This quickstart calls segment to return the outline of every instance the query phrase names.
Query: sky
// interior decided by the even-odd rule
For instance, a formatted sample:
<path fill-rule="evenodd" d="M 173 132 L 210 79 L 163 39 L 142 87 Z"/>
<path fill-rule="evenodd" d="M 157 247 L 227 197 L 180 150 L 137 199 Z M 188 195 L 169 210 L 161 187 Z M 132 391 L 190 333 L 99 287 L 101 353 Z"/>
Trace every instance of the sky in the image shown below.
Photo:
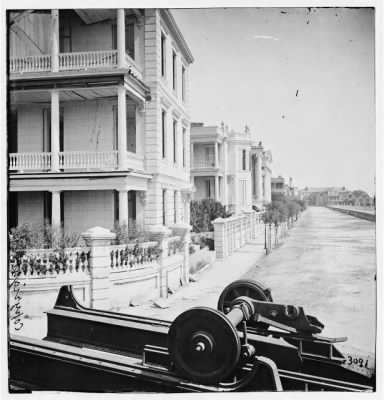
<path fill-rule="evenodd" d="M 190 108 L 192 121 L 203 122 L 207 125 L 219 125 L 222 121 L 236 131 L 243 131 L 248 124 L 255 140 L 262 141 L 265 149 L 272 152 L 272 176 L 292 177 L 294 185 L 300 188 L 330 186 L 345 187 L 351 190 L 362 189 L 373 195 L 375 187 L 375 17 L 373 8 L 212 8 L 208 9 L 172 9 L 172 13 L 195 58 L 190 70 Z"/>

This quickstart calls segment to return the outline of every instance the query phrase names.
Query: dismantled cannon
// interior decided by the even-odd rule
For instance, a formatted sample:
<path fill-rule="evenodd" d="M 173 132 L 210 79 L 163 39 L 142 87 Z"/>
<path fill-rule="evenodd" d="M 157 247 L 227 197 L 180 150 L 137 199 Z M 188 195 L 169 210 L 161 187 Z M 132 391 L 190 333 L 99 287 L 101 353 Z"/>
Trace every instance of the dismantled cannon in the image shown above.
<path fill-rule="evenodd" d="M 373 391 L 376 377 L 346 368 L 345 357 L 334 345 L 347 338 L 333 339 L 319 336 L 325 326 L 317 318 L 305 314 L 303 307 L 273 303 L 271 291 L 254 281 L 242 280 L 234 282 L 225 288 L 219 299 L 218 310 L 205 307 L 196 307 L 182 313 L 172 322 L 86 308 L 80 305 L 74 297 L 70 286 L 62 286 L 54 308 L 47 312 L 48 331 L 45 339 L 39 340 L 16 336 L 10 336 L 10 383 L 12 388 L 26 390 L 97 391 L 198 392 L 309 390 L 360 391 Z"/>

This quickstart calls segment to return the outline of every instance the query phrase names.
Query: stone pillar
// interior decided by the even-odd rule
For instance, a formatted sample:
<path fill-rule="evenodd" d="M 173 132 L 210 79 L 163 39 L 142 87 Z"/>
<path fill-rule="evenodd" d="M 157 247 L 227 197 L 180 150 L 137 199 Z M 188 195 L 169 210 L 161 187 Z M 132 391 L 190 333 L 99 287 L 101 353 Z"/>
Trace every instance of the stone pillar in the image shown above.
<path fill-rule="evenodd" d="M 117 8 L 117 47 L 118 63 L 118 67 L 120 68 L 124 68 L 125 64 L 125 47 L 126 49 L 125 40 L 125 11 L 123 8 L 119 8 L 118 10 Z"/>
<path fill-rule="evenodd" d="M 256 159 L 255 178 L 256 182 L 256 200 L 261 206 L 262 202 L 262 164 L 261 155 L 258 155 Z"/>
<path fill-rule="evenodd" d="M 59 227 L 61 223 L 61 212 L 60 195 L 61 191 L 51 191 L 52 195 L 51 214 L 51 225 L 54 227 Z"/>
<path fill-rule="evenodd" d="M 129 217 L 128 212 L 128 190 L 124 189 L 123 190 L 119 190 L 119 224 L 122 225 L 126 224 L 128 229 L 128 221 Z"/>
<path fill-rule="evenodd" d="M 59 171 L 59 162 L 60 140 L 60 112 L 59 97 L 59 93 L 56 89 L 51 92 L 51 171 L 55 172 Z"/>
<path fill-rule="evenodd" d="M 106 310 L 110 310 L 110 284 L 109 275 L 111 259 L 110 258 L 110 250 L 111 240 L 115 239 L 116 235 L 107 229 L 100 227 L 94 227 L 81 234 L 90 251 L 90 257 L 89 262 L 91 278 L 91 308 Z"/>
<path fill-rule="evenodd" d="M 58 72 L 59 70 L 59 11 L 58 9 L 55 9 L 51 10 L 51 68 L 52 72 Z"/>
<path fill-rule="evenodd" d="M 214 227 L 214 238 L 216 257 L 218 259 L 225 259 L 228 255 L 228 245 L 227 240 L 226 223 L 225 219 L 221 218 L 216 218 L 212 223 Z"/>
<path fill-rule="evenodd" d="M 158 260 L 159 268 L 159 288 L 160 296 L 167 298 L 168 296 L 168 273 L 167 269 L 166 260 L 168 256 L 168 244 L 167 237 L 169 237 L 171 230 L 163 226 L 152 226 L 148 228 L 148 231 L 152 233 L 153 239 L 159 243 L 159 248 L 161 249 L 161 253 Z"/>
<path fill-rule="evenodd" d="M 126 90 L 124 86 L 119 86 L 118 89 L 118 161 L 119 169 L 125 169 L 126 165 L 127 138 L 126 115 Z"/>

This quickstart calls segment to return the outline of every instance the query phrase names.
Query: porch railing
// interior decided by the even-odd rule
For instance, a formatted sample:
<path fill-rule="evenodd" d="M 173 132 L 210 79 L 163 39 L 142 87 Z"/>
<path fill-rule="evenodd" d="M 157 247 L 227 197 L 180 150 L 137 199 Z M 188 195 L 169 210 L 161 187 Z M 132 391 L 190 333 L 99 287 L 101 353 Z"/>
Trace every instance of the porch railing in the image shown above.
<path fill-rule="evenodd" d="M 222 167 L 222 163 L 219 161 L 217 165 L 216 165 L 214 160 L 194 160 L 193 163 L 193 168 L 196 169 L 215 168 L 220 168 Z"/>
<path fill-rule="evenodd" d="M 35 55 L 37 56 L 15 57 L 10 57 L 10 72 L 13 73 L 30 72 L 51 71 L 51 55 Z"/>
<path fill-rule="evenodd" d="M 82 70 L 104 68 L 116 68 L 117 66 L 118 55 L 117 50 L 104 50 L 100 51 L 75 52 L 65 53 L 59 53 L 59 71 Z M 52 66 L 51 59 L 51 55 L 46 54 L 44 55 L 24 56 L 10 57 L 10 73 L 36 72 L 50 71 Z M 125 56 L 125 66 L 131 69 L 133 75 L 141 79 L 143 78 L 143 70 L 127 53 Z"/>
<path fill-rule="evenodd" d="M 51 153 L 13 153 L 9 154 L 9 170 L 17 170 L 21 172 L 25 170 L 47 170 L 51 168 Z"/>
<path fill-rule="evenodd" d="M 118 152 L 116 151 L 95 152 L 77 151 L 71 152 L 59 152 L 59 169 L 83 169 L 104 168 L 113 169 L 118 167 Z"/>
<path fill-rule="evenodd" d="M 92 68 L 102 68 L 117 67 L 117 50 L 107 50 L 105 51 L 82 52 L 62 53 L 59 54 L 59 70 L 76 70 Z"/>

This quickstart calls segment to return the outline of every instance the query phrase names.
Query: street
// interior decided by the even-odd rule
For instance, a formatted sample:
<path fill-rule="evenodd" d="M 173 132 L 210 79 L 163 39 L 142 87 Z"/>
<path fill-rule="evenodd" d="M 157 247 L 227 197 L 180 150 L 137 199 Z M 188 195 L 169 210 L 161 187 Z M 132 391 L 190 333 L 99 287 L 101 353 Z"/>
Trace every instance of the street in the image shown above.
<path fill-rule="evenodd" d="M 316 316 L 325 326 L 322 335 L 331 337 L 348 336 L 348 342 L 337 347 L 354 348 L 359 351 L 374 353 L 375 349 L 376 321 L 376 284 L 375 227 L 374 223 L 343 214 L 321 207 L 312 207 L 305 212 L 279 248 L 275 249 L 268 257 L 264 257 L 257 266 L 248 272 L 244 277 L 259 281 L 270 288 L 275 302 L 287 303 L 303 306 L 307 314 Z"/>

